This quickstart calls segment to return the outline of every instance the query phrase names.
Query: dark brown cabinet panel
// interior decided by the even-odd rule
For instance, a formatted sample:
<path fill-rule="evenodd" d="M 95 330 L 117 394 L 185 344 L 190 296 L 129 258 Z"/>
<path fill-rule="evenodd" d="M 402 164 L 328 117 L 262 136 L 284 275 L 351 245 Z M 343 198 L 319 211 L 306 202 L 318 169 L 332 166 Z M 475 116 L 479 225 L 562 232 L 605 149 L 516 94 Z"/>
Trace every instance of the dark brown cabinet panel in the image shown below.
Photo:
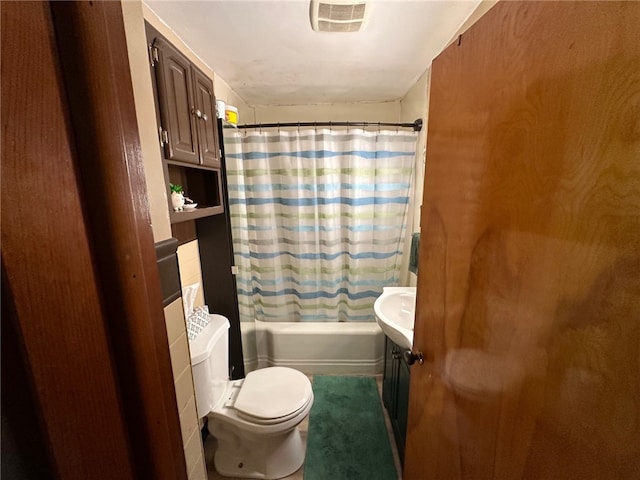
<path fill-rule="evenodd" d="M 160 135 L 164 150 L 165 159 L 219 168 L 220 164 L 215 106 L 215 99 L 212 80 L 194 66 L 187 58 L 165 39 L 159 36 L 152 40 L 152 57 L 154 65 L 160 114 Z"/>
<path fill-rule="evenodd" d="M 165 179 L 171 223 L 192 222 L 196 219 L 223 213 L 221 169 L 221 155 L 218 131 L 219 127 L 215 106 L 215 98 L 212 80 L 200 70 L 181 52 L 147 22 L 146 29 L 157 114 L 159 140 L 163 149 Z M 184 194 L 197 204 L 196 209 L 174 212 L 171 202 L 170 183 L 182 186 Z"/>
<path fill-rule="evenodd" d="M 403 349 L 397 345 L 387 337 L 385 337 L 386 352 L 383 379 L 383 388 L 382 393 L 383 403 L 388 412 L 394 435 L 395 440 L 401 463 L 404 464 L 404 455 L 406 439 L 409 397 L 410 372 L 410 368 L 403 356 Z"/>
<path fill-rule="evenodd" d="M 200 156 L 201 164 L 214 167 L 220 167 L 220 161 L 216 120 L 215 102 L 215 98 L 213 90 L 213 82 L 200 71 L 193 67 L 193 77 L 195 98 L 194 98 L 197 128 L 199 140 Z"/>
<path fill-rule="evenodd" d="M 170 44 L 161 38 L 154 40 L 153 44 L 157 52 L 156 74 L 160 111 L 165 158 L 167 159 L 197 164 L 201 163 L 198 145 L 198 139 L 195 110 L 191 105 L 195 105 L 192 69 L 190 62 Z"/>

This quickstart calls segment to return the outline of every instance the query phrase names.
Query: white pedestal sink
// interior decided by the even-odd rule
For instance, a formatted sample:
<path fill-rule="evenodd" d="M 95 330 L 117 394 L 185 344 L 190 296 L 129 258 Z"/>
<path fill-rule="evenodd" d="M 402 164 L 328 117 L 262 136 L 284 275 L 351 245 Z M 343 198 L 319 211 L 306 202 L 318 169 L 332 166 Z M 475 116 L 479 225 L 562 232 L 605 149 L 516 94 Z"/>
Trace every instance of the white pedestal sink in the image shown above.
<path fill-rule="evenodd" d="M 377 323 L 386 335 L 395 343 L 400 347 L 411 350 L 413 343 L 414 322 L 415 318 L 416 287 L 385 287 L 382 294 L 377 299 L 374 304 L 374 310 Z"/>

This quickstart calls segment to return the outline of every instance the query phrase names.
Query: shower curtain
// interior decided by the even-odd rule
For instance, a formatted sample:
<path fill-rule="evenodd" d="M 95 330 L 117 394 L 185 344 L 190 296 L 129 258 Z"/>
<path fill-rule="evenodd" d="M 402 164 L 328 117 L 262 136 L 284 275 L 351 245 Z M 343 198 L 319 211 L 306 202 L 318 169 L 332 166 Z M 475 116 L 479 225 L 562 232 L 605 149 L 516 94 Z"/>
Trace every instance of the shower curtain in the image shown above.
<path fill-rule="evenodd" d="M 404 238 L 417 134 L 411 132 L 369 131 L 296 130 L 286 131 L 224 133 L 230 210 L 241 321 L 318 321 L 347 322 L 374 321 L 373 304 L 385 286 L 397 285 Z"/>

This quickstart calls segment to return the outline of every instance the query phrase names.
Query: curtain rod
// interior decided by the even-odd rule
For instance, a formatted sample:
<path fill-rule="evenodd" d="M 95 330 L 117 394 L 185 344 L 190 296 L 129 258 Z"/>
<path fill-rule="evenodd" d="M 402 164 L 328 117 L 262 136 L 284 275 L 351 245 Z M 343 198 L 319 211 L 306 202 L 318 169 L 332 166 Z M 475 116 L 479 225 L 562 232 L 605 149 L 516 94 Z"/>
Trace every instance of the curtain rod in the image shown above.
<path fill-rule="evenodd" d="M 368 126 L 379 127 L 383 126 L 388 127 L 412 128 L 416 132 L 421 131 L 423 124 L 423 119 L 417 119 L 411 123 L 396 123 L 374 122 L 304 122 L 282 123 L 274 123 L 252 124 L 239 125 L 236 127 L 245 129 L 252 128 L 264 128 L 297 127 L 317 127 L 321 126 L 338 127 L 366 127 Z"/>

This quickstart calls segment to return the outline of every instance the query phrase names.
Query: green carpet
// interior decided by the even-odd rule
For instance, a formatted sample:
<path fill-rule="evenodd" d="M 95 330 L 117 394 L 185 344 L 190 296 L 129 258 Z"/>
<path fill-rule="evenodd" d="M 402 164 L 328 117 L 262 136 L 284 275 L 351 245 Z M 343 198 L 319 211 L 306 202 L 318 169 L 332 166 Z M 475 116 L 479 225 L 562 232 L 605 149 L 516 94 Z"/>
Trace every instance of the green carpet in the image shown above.
<path fill-rule="evenodd" d="M 382 407 L 374 377 L 332 376 L 317 376 L 313 379 L 314 403 L 310 413 L 306 458 L 304 466 L 304 480 L 395 480 L 397 477 L 388 436 L 384 421 Z"/>

